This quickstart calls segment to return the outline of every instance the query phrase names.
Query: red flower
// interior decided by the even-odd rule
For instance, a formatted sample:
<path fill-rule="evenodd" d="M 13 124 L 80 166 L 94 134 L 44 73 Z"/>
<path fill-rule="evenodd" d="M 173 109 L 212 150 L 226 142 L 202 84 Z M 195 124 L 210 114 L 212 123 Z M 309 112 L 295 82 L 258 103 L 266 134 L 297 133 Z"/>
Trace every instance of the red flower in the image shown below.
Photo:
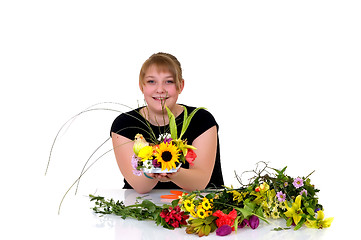
<path fill-rule="evenodd" d="M 216 224 L 218 228 L 224 225 L 228 225 L 232 227 L 232 231 L 234 231 L 234 222 L 237 217 L 237 212 L 234 208 L 229 214 L 224 214 L 222 211 L 218 210 L 214 213 L 213 212 L 213 216 L 215 216 L 219 218 L 216 220 Z"/>
<path fill-rule="evenodd" d="M 191 166 L 195 165 L 193 163 L 193 162 L 196 158 L 197 156 L 195 152 L 191 149 L 188 149 L 187 155 L 185 157 L 186 160 L 188 161 Z"/>
<path fill-rule="evenodd" d="M 164 218 L 166 222 L 166 223 L 175 228 L 177 228 L 183 225 L 187 225 L 187 223 L 186 221 L 189 217 L 189 215 L 185 215 L 183 211 L 182 212 L 179 206 L 175 206 L 173 210 L 172 206 L 167 209 L 163 209 L 161 213 L 160 212 L 160 217 Z"/>

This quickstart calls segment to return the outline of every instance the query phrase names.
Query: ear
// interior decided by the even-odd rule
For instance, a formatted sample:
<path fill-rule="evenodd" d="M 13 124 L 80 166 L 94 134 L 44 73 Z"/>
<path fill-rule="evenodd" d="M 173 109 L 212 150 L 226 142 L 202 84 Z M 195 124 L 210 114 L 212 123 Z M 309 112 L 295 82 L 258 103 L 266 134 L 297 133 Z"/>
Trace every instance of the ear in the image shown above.
<path fill-rule="evenodd" d="M 183 78 L 180 84 L 179 94 L 183 91 L 184 87 L 184 80 Z"/>

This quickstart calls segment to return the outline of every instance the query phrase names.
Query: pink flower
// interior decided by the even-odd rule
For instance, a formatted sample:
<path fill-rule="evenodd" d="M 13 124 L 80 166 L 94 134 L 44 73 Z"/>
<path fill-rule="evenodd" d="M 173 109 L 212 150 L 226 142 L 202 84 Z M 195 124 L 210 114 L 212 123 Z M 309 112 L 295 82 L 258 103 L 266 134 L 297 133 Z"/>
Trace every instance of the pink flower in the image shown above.
<path fill-rule="evenodd" d="M 191 149 L 188 149 L 187 155 L 185 157 L 186 160 L 188 161 L 191 166 L 195 165 L 193 163 L 193 162 L 196 158 L 197 156 L 195 152 Z"/>
<path fill-rule="evenodd" d="M 307 196 L 307 192 L 308 193 L 306 189 L 304 189 L 300 192 L 300 195 L 306 194 L 304 195 Z"/>
<path fill-rule="evenodd" d="M 284 202 L 286 198 L 286 194 L 285 194 L 281 191 L 279 192 L 277 192 L 276 197 L 277 197 L 279 202 Z"/>
<path fill-rule="evenodd" d="M 302 179 L 298 177 L 294 180 L 293 184 L 295 188 L 298 188 L 303 186 L 304 184 L 303 183 L 303 179 Z"/>
<path fill-rule="evenodd" d="M 138 163 L 139 159 L 137 157 L 134 153 L 131 159 L 131 164 L 133 168 L 133 174 L 139 176 L 143 175 L 142 174 L 142 171 L 138 170 L 137 171 Z"/>

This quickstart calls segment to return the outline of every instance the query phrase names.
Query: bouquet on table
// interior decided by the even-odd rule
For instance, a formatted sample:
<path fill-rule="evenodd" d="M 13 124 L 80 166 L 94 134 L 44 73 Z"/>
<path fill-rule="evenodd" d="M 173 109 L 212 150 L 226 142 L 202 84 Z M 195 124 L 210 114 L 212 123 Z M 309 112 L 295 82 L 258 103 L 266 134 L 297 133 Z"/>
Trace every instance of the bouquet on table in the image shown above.
<path fill-rule="evenodd" d="M 197 156 L 194 150 L 197 148 L 187 144 L 187 140 L 183 140 L 182 137 L 189 125 L 193 116 L 200 108 L 195 109 L 188 117 L 188 115 L 186 107 L 184 107 L 184 116 L 182 128 L 180 135 L 177 134 L 177 126 L 175 121 L 175 117 L 168 107 L 166 107 L 169 119 L 169 127 L 170 133 L 163 133 L 157 140 L 153 140 L 151 143 L 147 142 L 142 134 L 136 134 L 133 147 L 134 154 L 131 161 L 134 170 L 133 171 L 134 174 L 140 176 L 142 172 L 149 173 L 169 173 L 176 172 L 183 163 L 183 165 L 186 161 L 193 166 L 193 162 Z"/>
<path fill-rule="evenodd" d="M 287 230 L 292 227 L 295 231 L 303 226 L 320 229 L 330 227 L 334 217 L 325 218 L 323 207 L 318 201 L 316 194 L 319 190 L 312 184 L 309 177 L 312 173 L 305 177 L 291 177 L 285 174 L 286 167 L 280 170 L 269 167 L 267 163 L 261 162 L 266 165 L 258 171 L 258 163 L 256 170 L 248 171 L 254 174 L 248 184 L 243 184 L 241 179 L 236 173 L 236 178 L 242 186 L 238 188 L 227 188 L 215 190 L 208 189 L 201 191 L 185 192 L 172 190 L 173 195 L 165 195 L 164 197 L 174 199 L 170 205 L 159 206 L 148 200 L 126 207 L 122 201 L 106 200 L 102 197 L 90 195 L 91 201 L 95 201 L 94 212 L 104 214 L 115 214 L 120 216 L 124 219 L 130 217 L 140 220 L 153 220 L 157 224 L 169 229 L 185 226 L 187 234 L 196 234 L 200 236 L 206 236 L 215 231 L 217 235 L 224 236 L 246 227 L 257 229 L 261 221 L 269 223 L 269 219 L 283 218 L 287 226 L 276 226 L 273 231 Z"/>

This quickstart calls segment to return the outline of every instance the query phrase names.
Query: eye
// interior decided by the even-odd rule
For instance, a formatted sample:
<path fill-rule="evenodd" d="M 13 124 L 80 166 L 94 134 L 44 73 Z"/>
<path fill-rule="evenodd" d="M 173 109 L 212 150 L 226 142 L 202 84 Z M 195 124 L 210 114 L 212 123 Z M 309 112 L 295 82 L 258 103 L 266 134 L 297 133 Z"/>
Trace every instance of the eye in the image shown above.
<path fill-rule="evenodd" d="M 155 84 L 155 81 L 153 80 L 147 80 L 146 83 L 149 84 Z"/>
<path fill-rule="evenodd" d="M 168 80 L 167 79 L 166 84 L 174 84 L 175 83 L 174 80 Z"/>

